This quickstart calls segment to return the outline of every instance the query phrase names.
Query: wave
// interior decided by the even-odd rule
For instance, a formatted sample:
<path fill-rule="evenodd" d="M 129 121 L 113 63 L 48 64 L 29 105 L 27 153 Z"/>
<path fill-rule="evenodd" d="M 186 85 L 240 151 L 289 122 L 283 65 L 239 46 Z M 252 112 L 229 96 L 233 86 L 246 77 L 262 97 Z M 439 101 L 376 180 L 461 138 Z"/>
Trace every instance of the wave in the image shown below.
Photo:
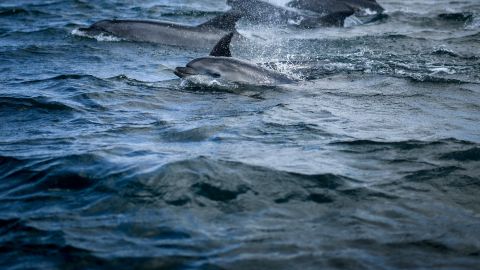
<path fill-rule="evenodd" d="M 417 165 L 407 170 L 401 181 L 394 180 L 390 183 L 380 184 L 384 187 L 391 186 L 397 190 L 401 189 L 426 192 L 434 189 L 437 193 L 439 189 L 443 192 L 454 192 L 448 187 L 463 188 L 454 190 L 462 192 L 466 199 L 470 194 L 465 193 L 464 187 L 470 187 L 469 191 L 473 192 L 476 188 L 480 187 L 480 179 L 477 171 L 468 164 L 480 161 L 480 149 L 476 143 L 454 139 L 443 139 L 435 141 L 419 141 L 413 140 L 388 142 L 388 141 L 357 140 L 336 142 L 331 144 L 340 147 L 340 151 L 350 154 L 368 155 L 370 157 L 374 157 L 379 155 L 387 162 L 388 166 L 404 163 Z"/>
<path fill-rule="evenodd" d="M 473 17 L 473 14 L 469 12 L 456 12 L 452 13 L 443 13 L 438 15 L 437 17 L 443 20 L 452 21 L 456 21 L 465 22 L 469 20 Z"/>
<path fill-rule="evenodd" d="M 27 9 L 19 7 L 5 7 L 1 8 L 0 6 L 0 17 L 15 16 L 22 15 L 35 16 L 48 15 L 52 15 L 38 10 Z"/>
<path fill-rule="evenodd" d="M 172 142 L 198 142 L 205 141 L 209 139 L 213 139 L 214 135 L 222 130 L 224 128 L 221 126 L 200 126 L 202 127 L 190 128 L 192 129 L 182 130 L 170 129 L 162 132 L 162 137 L 165 141 Z"/>
<path fill-rule="evenodd" d="M 9 197 L 23 196 L 53 190 L 61 190 L 78 191 L 93 188 L 100 184 L 100 189 L 116 190 L 121 188 L 123 193 L 133 200 L 137 198 L 143 200 L 147 198 L 161 200 L 168 204 L 179 205 L 188 203 L 201 204 L 213 204 L 241 199 L 242 196 L 248 197 L 252 202 L 266 200 L 278 203 L 282 203 L 293 200 L 309 201 L 317 203 L 328 203 L 343 199 L 344 195 L 350 193 L 358 197 L 371 196 L 372 191 L 365 188 L 354 188 L 352 185 L 361 181 L 349 177 L 327 173 L 310 175 L 295 173 L 233 161 L 218 160 L 202 156 L 195 158 L 168 163 L 155 170 L 138 170 L 119 164 L 112 163 L 98 155 L 88 154 L 81 154 L 45 159 L 31 159 L 23 160 L 12 157 L 4 156 L 0 157 L 0 175 L 2 179 L 15 180 L 15 188 L 2 187 L 3 191 L 8 193 Z M 115 182 L 108 181 L 116 178 Z"/>
<path fill-rule="evenodd" d="M 425 182 L 433 180 L 438 180 L 449 176 L 457 172 L 462 170 L 462 168 L 455 166 L 440 166 L 442 167 L 437 167 L 429 169 L 419 170 L 409 174 L 403 178 L 408 181 L 421 182 Z M 457 179 L 458 182 L 461 179 Z"/>
<path fill-rule="evenodd" d="M 34 28 L 27 30 L 22 30 L 8 31 L 8 32 L 1 35 L 1 37 L 9 38 L 14 39 L 25 39 L 31 40 L 35 38 L 42 38 L 47 37 L 52 38 L 57 37 L 61 37 L 64 35 L 65 31 L 64 29 L 55 27 L 45 27 L 41 26 L 43 27 Z M 35 47 L 42 48 L 39 46 L 33 45 L 30 47 L 35 48 Z M 14 44 L 17 45 L 18 47 L 18 44 Z"/>
<path fill-rule="evenodd" d="M 480 84 L 480 81 L 466 79 L 450 78 L 432 75 L 433 74 L 420 74 L 416 73 L 418 74 L 404 74 L 398 77 L 406 78 L 414 82 L 430 83 L 447 84 Z M 434 73 L 441 73 L 439 74 L 445 73 L 448 75 L 448 73 L 443 71 L 446 69 L 439 69 L 434 71 Z"/>
<path fill-rule="evenodd" d="M 45 97 L 18 97 L 0 96 L 0 108 L 5 109 L 13 109 L 17 110 L 32 109 L 37 109 L 51 111 L 67 111 L 69 112 L 77 110 L 75 108 L 58 101 L 53 101 Z"/>
<path fill-rule="evenodd" d="M 22 160 L 12 157 L 4 156 L 0 156 L 0 179 L 6 179 L 8 175 L 9 175 L 21 169 L 23 162 Z"/>
<path fill-rule="evenodd" d="M 128 167 L 116 165 L 97 155 L 91 154 L 76 154 L 60 157 L 51 158 L 19 159 L 14 157 L 4 156 L 0 156 L 0 175 L 3 180 L 9 179 L 13 185 L 19 185 L 11 188 L 1 187 L 8 194 L 7 198 L 14 196 L 22 196 L 32 194 L 43 193 L 50 190 L 62 190 L 79 191 L 94 187 L 103 180 L 121 176 L 128 171 Z"/>
<path fill-rule="evenodd" d="M 35 160 L 31 159 L 25 160 L 4 156 L 0 158 L 0 175 L 4 180 L 9 179 L 12 186 L 2 186 L 3 194 L 3 200 L 28 197 L 45 196 L 49 191 L 62 190 L 73 192 L 89 189 L 102 190 L 122 190 L 122 194 L 133 202 L 142 203 L 146 200 L 160 200 L 169 205 L 182 205 L 191 203 L 199 205 L 204 205 L 208 204 L 215 207 L 220 203 L 249 199 L 253 205 L 261 201 L 269 200 L 275 203 L 283 203 L 293 200 L 317 203 L 330 203 L 343 199 L 344 195 L 353 194 L 357 197 L 370 197 L 373 192 L 365 188 L 354 188 L 349 185 L 360 181 L 347 177 L 328 173 L 324 174 L 309 175 L 276 170 L 264 167 L 246 164 L 241 162 L 218 160 L 201 156 L 197 158 L 168 163 L 152 171 L 138 170 L 119 164 L 112 163 L 98 155 L 88 154 L 80 154 L 48 159 Z"/>
<path fill-rule="evenodd" d="M 42 79 L 28 80 L 20 82 L 22 84 L 27 84 L 40 83 L 52 81 L 75 80 L 80 80 L 84 79 L 97 81 L 96 80 L 104 81 L 103 79 L 96 77 L 92 75 L 78 74 L 62 74 L 56 76 L 44 78 Z"/>
<path fill-rule="evenodd" d="M 423 151 L 437 160 L 477 161 L 480 153 L 476 143 L 450 138 L 433 141 L 420 141 L 416 140 L 394 141 L 384 141 L 362 140 L 340 141 L 329 143 L 333 146 L 339 146 L 341 151 L 348 152 L 361 153 L 367 149 L 368 153 L 381 152 L 388 150 L 401 151 L 408 152 Z"/>
<path fill-rule="evenodd" d="M 219 160 L 201 156 L 196 158 L 168 163 L 150 173 L 137 175 L 128 181 L 125 190 L 125 196 L 143 203 L 150 200 L 161 201 L 168 205 L 193 205 L 217 208 L 228 202 L 231 206 L 230 210 L 235 211 L 236 206 L 245 209 L 269 202 L 275 204 L 280 204 L 295 201 L 319 204 L 334 203 L 341 201 L 381 197 L 380 192 L 374 192 L 367 187 L 358 188 L 353 185 L 361 181 L 348 177 L 329 173 L 312 175 L 296 173 L 234 161 Z"/>
<path fill-rule="evenodd" d="M 478 176 L 478 170 L 472 169 L 465 170 L 465 167 L 452 165 L 445 165 L 419 170 L 409 173 L 403 177 L 401 185 L 403 189 L 410 190 L 414 190 L 418 192 L 431 193 L 439 194 L 438 193 L 448 194 L 447 196 L 452 200 L 461 205 L 462 204 L 468 208 L 477 201 L 478 193 L 480 190 L 480 179 Z"/>
<path fill-rule="evenodd" d="M 456 151 L 455 151 L 448 153 L 445 154 L 440 157 L 443 159 L 460 161 L 462 162 L 465 161 L 480 161 L 480 148 L 478 147 L 474 147 L 466 150 Z"/>
<path fill-rule="evenodd" d="M 451 21 L 461 22 L 464 23 L 464 28 L 467 30 L 472 30 L 476 29 L 480 27 L 480 19 L 479 14 L 477 14 L 470 12 L 460 12 L 458 13 L 446 13 L 438 15 L 438 17 L 444 20 Z"/>
<path fill-rule="evenodd" d="M 63 81 L 70 81 L 83 80 L 88 81 L 97 85 L 102 85 L 111 86 L 110 83 L 113 82 L 122 82 L 127 83 L 133 85 L 143 85 L 147 86 L 152 84 L 151 83 L 147 83 L 143 81 L 131 78 L 125 75 L 119 75 L 107 78 L 103 78 L 88 74 L 61 74 L 59 75 L 31 80 L 26 80 L 14 83 L 12 84 L 27 84 L 25 85 L 32 84 L 43 83 Z"/>
<path fill-rule="evenodd" d="M 126 75 L 122 74 L 119 75 L 107 78 L 109 80 L 123 82 L 128 83 L 133 85 L 137 85 L 141 84 L 145 85 L 149 84 L 145 82 L 137 79 L 131 78 Z"/>
<path fill-rule="evenodd" d="M 142 238 L 148 238 L 155 234 L 155 240 L 163 239 L 189 237 L 186 233 L 169 228 L 140 224 L 120 224 L 115 228 L 119 235 L 114 235 L 109 239 L 118 243 L 118 248 L 114 248 L 103 242 L 93 245 L 85 245 L 85 239 L 81 241 L 75 241 L 75 233 L 68 230 L 81 231 L 91 229 L 78 225 L 70 225 L 60 228 L 56 227 L 50 228 L 35 226 L 36 219 L 0 218 L 0 233 L 2 240 L 0 247 L 0 253 L 2 253 L 2 263 L 7 263 L 11 265 L 33 265 L 57 269 L 71 269 L 73 260 L 75 269 L 155 269 L 182 269 L 193 263 L 194 260 L 202 259 L 200 251 L 195 257 L 187 250 L 192 249 L 190 244 L 169 244 L 157 245 L 156 248 L 164 250 L 163 256 L 145 255 L 143 249 L 129 250 L 127 257 L 123 251 L 130 240 L 117 242 L 120 235 L 127 234 L 131 231 L 138 232 L 139 226 L 145 225 L 144 231 L 149 233 Z M 177 254 L 168 256 L 168 250 L 176 251 Z M 102 228 L 109 228 L 113 224 L 104 224 Z M 48 222 L 55 227 L 55 222 Z M 115 256 L 116 249 L 119 253 Z M 135 226 L 130 228 L 126 226 Z"/>
<path fill-rule="evenodd" d="M 432 51 L 433 56 L 434 55 L 447 56 L 455 57 L 459 57 L 460 55 L 457 54 L 451 50 L 450 50 L 446 48 L 439 48 Z"/>
<path fill-rule="evenodd" d="M 468 30 L 475 30 L 480 28 L 480 15 L 475 15 L 477 16 L 474 16 L 469 20 L 465 23 L 465 29 Z"/>
<path fill-rule="evenodd" d="M 444 140 L 432 141 L 420 141 L 416 140 L 396 141 L 384 141 L 362 140 L 340 141 L 332 142 L 331 145 L 336 145 L 359 146 L 386 146 L 399 149 L 407 150 L 426 147 L 433 146 L 438 146 L 447 144 L 452 143 L 466 145 L 471 145 L 472 143 L 466 141 L 462 141 L 454 139 L 442 139 Z"/>
<path fill-rule="evenodd" d="M 77 267 L 80 266 L 90 265 L 86 268 L 95 268 L 101 263 L 106 264 L 108 260 L 102 260 L 96 257 L 89 251 L 85 249 L 73 246 L 67 243 L 65 233 L 58 229 L 41 229 L 33 226 L 23 219 L 15 218 L 6 218 L 4 217 L 0 219 L 0 235 L 9 237 L 3 237 L 0 247 L 0 252 L 2 255 L 3 262 L 8 262 L 17 265 L 21 265 L 28 261 L 28 265 L 47 265 L 50 267 L 62 269 L 64 265 L 68 265 L 71 260 L 75 258 Z M 45 264 L 45 261 L 49 261 L 51 263 Z"/>

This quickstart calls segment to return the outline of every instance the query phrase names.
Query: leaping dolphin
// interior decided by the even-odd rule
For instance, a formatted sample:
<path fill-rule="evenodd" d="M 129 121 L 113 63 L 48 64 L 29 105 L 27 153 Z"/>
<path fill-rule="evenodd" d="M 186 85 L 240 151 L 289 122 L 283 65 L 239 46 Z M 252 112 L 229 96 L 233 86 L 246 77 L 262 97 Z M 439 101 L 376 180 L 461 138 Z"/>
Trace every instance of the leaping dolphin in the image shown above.
<path fill-rule="evenodd" d="M 77 29 L 88 35 L 97 35 L 103 33 L 128 40 L 133 41 L 150 42 L 155 43 L 193 48 L 210 48 L 215 45 L 218 40 L 225 35 L 235 30 L 235 24 L 242 17 L 240 13 L 233 11 L 229 11 L 197 26 L 190 26 L 161 21 L 141 20 L 103 20 L 95 23 L 87 28 L 83 28 Z"/>
<path fill-rule="evenodd" d="M 293 0 L 289 2 L 288 1 L 287 6 L 299 9 L 308 10 L 313 11 L 319 13 L 329 13 L 331 12 L 345 9 L 346 7 L 354 9 L 357 12 L 369 10 L 370 11 L 366 13 L 381 13 L 384 11 L 383 7 L 378 4 L 375 0 Z"/>
<path fill-rule="evenodd" d="M 253 63 L 231 57 L 231 54 L 229 46 L 234 33 L 230 33 L 222 38 L 213 49 L 208 57 L 203 57 L 192 60 L 184 67 L 177 67 L 174 72 L 174 74 L 181 78 L 186 78 L 197 75 L 204 76 L 226 82 L 231 82 L 235 83 L 259 85 L 275 85 L 291 83 L 295 81 L 285 75 L 274 71 L 263 68 Z"/>
<path fill-rule="evenodd" d="M 310 11 L 321 14 L 333 14 L 337 12 L 341 12 L 347 10 L 352 10 L 356 18 L 362 23 L 366 23 L 374 21 L 386 17 L 383 13 L 384 10 L 382 6 L 377 3 L 376 0 L 293 0 L 288 2 L 286 6 L 300 10 Z"/>
<path fill-rule="evenodd" d="M 279 24 L 288 25 L 292 25 L 304 28 L 312 28 L 322 26 L 344 26 L 344 19 L 354 14 L 355 10 L 352 8 L 341 3 L 338 8 L 330 10 L 327 12 L 320 13 L 288 7 L 275 5 L 261 0 L 227 0 L 227 4 L 231 6 L 232 10 L 242 14 L 242 17 L 248 21 L 254 23 L 263 23 L 279 25 Z"/>

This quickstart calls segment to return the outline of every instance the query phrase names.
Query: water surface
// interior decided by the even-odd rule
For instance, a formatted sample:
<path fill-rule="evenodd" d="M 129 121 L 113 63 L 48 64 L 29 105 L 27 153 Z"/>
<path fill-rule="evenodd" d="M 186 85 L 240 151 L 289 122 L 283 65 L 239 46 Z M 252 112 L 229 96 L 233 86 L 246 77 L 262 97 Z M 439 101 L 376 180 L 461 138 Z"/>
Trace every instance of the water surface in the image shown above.
<path fill-rule="evenodd" d="M 232 45 L 234 55 L 278 70 L 300 80 L 298 84 L 275 87 L 241 87 L 233 89 L 184 84 L 170 70 L 210 51 L 109 39 L 92 39 L 72 34 L 75 29 L 106 18 L 143 18 L 167 20 L 188 24 L 198 24 L 228 9 L 224 1 L 50 1 L 4 1 L 0 3 L 0 220 L 0 268 L 5 269 L 321 269 L 476 269 L 480 263 L 480 8 L 478 1 L 380 1 L 389 17 L 371 24 L 344 28 L 302 29 L 253 27 L 241 21 L 239 31 L 251 41 Z"/>

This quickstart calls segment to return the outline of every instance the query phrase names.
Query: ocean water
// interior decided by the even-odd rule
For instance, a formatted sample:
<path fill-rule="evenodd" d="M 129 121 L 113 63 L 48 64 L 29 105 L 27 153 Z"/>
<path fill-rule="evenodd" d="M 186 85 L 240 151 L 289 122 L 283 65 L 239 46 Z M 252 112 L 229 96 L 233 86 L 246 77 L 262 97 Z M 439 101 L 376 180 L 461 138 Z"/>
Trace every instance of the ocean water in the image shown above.
<path fill-rule="evenodd" d="M 0 269 L 480 269 L 480 3 L 476 0 L 377 1 L 386 8 L 387 17 L 375 23 L 338 28 L 298 29 L 286 27 L 256 27 L 240 21 L 238 30 L 249 41 L 232 45 L 233 55 L 277 70 L 300 80 L 297 84 L 274 87 L 224 87 L 186 83 L 177 79 L 171 70 L 207 53 L 209 49 L 192 49 L 126 41 L 108 37 L 87 38 L 75 34 L 75 30 L 103 18 L 150 18 L 195 25 L 229 9 L 222 0 L 99 1 L 67 0 L 3 0 L 0 9 Z"/>

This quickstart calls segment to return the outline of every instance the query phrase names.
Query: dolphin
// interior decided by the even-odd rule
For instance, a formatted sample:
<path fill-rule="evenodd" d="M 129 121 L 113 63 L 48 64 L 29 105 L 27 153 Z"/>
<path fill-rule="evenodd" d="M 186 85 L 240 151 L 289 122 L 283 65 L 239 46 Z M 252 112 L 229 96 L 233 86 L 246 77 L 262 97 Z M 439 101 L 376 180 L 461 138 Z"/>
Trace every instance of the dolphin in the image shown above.
<path fill-rule="evenodd" d="M 289 2 L 288 1 L 287 6 L 296 9 L 315 12 L 321 14 L 330 14 L 340 12 L 347 10 L 353 10 L 355 16 L 359 21 L 357 22 L 363 23 L 367 23 L 375 21 L 387 16 L 383 14 L 384 10 L 382 6 L 377 3 L 376 0 L 293 0 Z"/>
<path fill-rule="evenodd" d="M 174 74 L 181 78 L 186 78 L 198 75 L 225 82 L 230 82 L 243 84 L 262 85 L 275 85 L 293 83 L 294 81 L 285 75 L 259 66 L 250 62 L 232 57 L 229 46 L 234 33 L 232 32 L 223 37 L 212 50 L 209 56 L 195 59 L 187 63 L 185 67 L 177 67 L 174 72 Z"/>
<path fill-rule="evenodd" d="M 322 26 L 343 26 L 345 18 L 351 16 L 355 11 L 354 9 L 346 5 L 339 5 L 343 8 L 339 8 L 326 12 L 320 13 L 288 7 L 279 6 L 259 0 L 227 0 L 227 4 L 231 6 L 233 11 L 240 13 L 244 19 L 252 23 L 262 23 L 273 24 L 292 25 L 304 28 L 312 28 Z"/>
<path fill-rule="evenodd" d="M 319 13 L 329 13 L 337 10 L 342 10 L 346 8 L 351 8 L 355 10 L 356 14 L 360 11 L 370 10 L 370 12 L 382 13 L 384 11 L 383 7 L 378 4 L 375 0 L 293 0 L 289 2 L 288 1 L 287 6 L 290 7 L 305 10 L 313 11 Z"/>
<path fill-rule="evenodd" d="M 105 20 L 99 21 L 87 28 L 79 28 L 78 30 L 88 35 L 108 34 L 120 38 L 132 41 L 139 41 L 194 48 L 210 48 L 215 45 L 218 40 L 225 35 L 235 30 L 235 25 L 242 15 L 238 12 L 230 11 L 216 17 L 202 24 L 195 26 L 184 25 L 161 21 L 141 20 Z"/>

